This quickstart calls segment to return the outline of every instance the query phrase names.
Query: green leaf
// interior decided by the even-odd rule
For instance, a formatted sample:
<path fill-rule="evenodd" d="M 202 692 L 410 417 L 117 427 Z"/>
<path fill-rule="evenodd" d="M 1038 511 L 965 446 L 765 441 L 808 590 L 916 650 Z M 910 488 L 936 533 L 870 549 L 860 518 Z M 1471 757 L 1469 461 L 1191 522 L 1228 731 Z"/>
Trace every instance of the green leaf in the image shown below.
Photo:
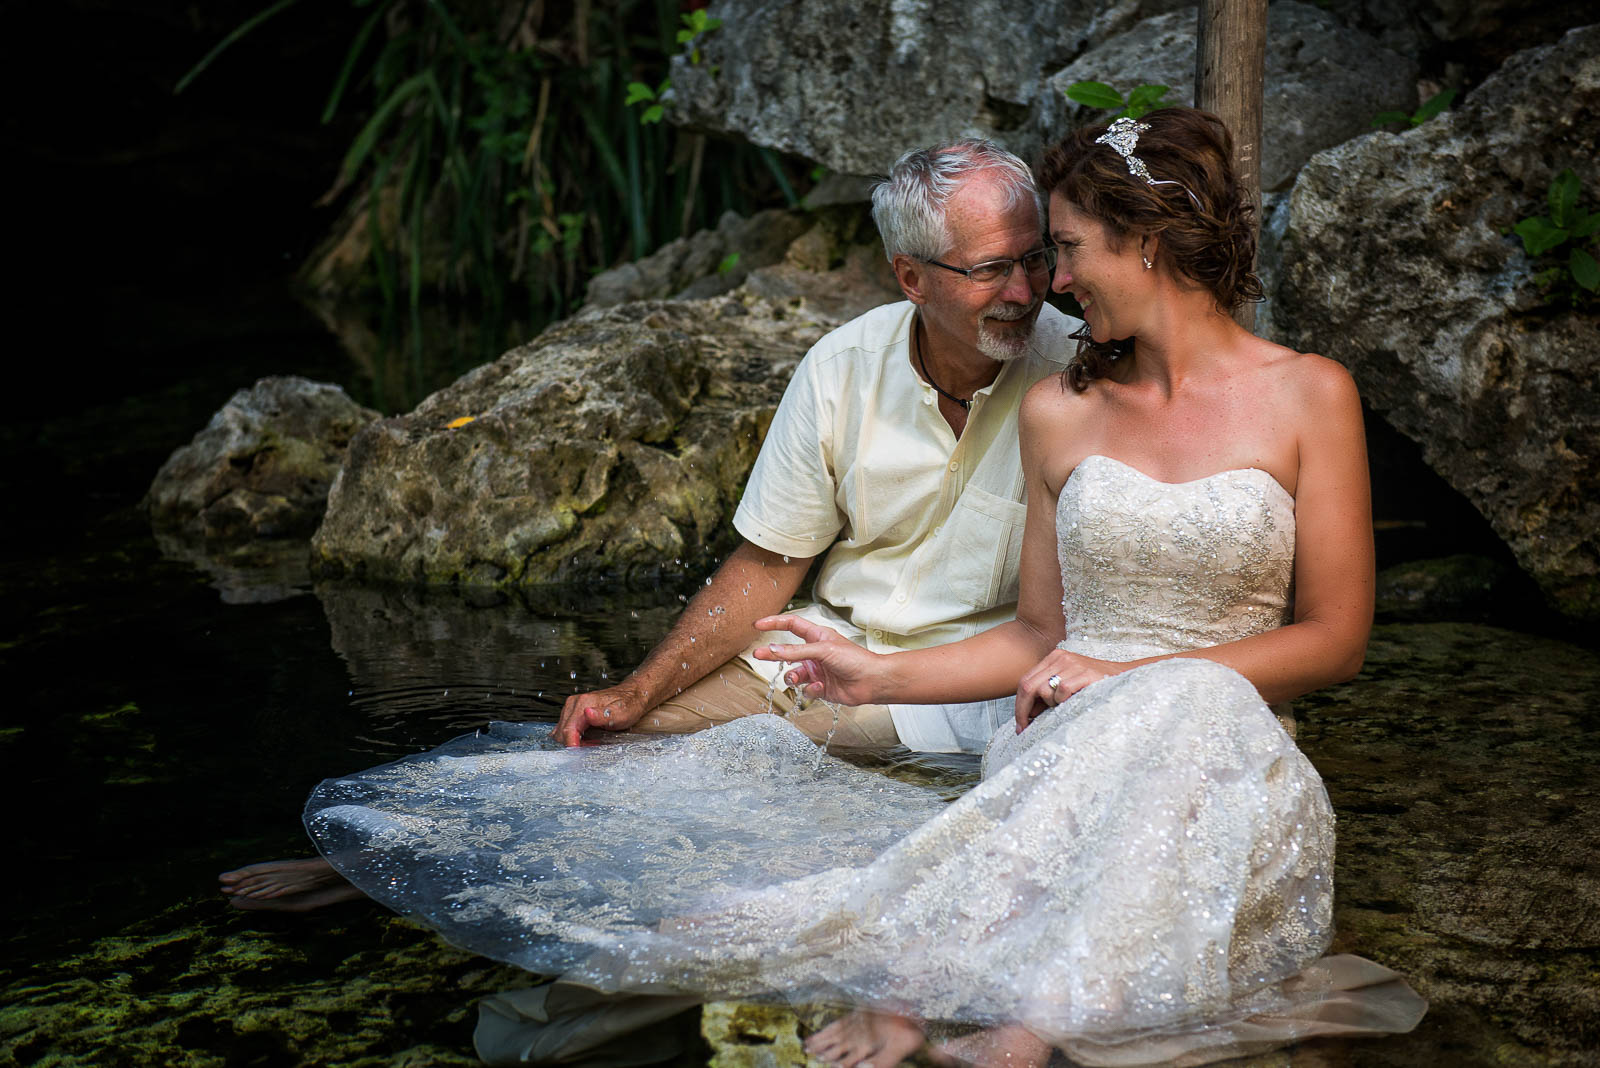
<path fill-rule="evenodd" d="M 1457 90 L 1452 88 L 1443 90 L 1428 99 L 1409 119 L 1412 125 L 1418 125 L 1434 117 L 1449 107 L 1457 94 Z"/>
<path fill-rule="evenodd" d="M 719 264 L 717 270 L 719 274 L 725 275 L 730 273 L 737 268 L 740 258 L 740 253 L 734 251 L 722 259 Z"/>
<path fill-rule="evenodd" d="M 1119 109 L 1125 106 L 1125 102 L 1121 94 L 1111 86 L 1105 83 L 1093 81 L 1080 81 L 1069 86 L 1063 91 L 1069 99 L 1083 106 L 1100 109 Z"/>
<path fill-rule="evenodd" d="M 634 81 L 627 84 L 624 106 L 630 106 L 641 101 L 654 101 L 657 97 L 657 93 L 645 83 Z"/>
<path fill-rule="evenodd" d="M 321 121 L 325 124 L 331 122 L 359 57 L 362 53 L 375 28 L 386 14 L 388 9 L 387 5 L 376 10 L 362 26 L 347 53 L 343 64 L 322 114 Z"/>
<path fill-rule="evenodd" d="M 353 141 L 342 165 L 343 174 L 352 177 L 375 145 L 381 133 L 391 117 L 408 98 L 417 93 L 427 91 L 431 86 L 437 91 L 431 70 L 426 70 L 401 83 L 379 108 Z"/>
<path fill-rule="evenodd" d="M 1570 235 L 1567 230 L 1553 226 L 1549 220 L 1543 217 L 1531 217 L 1521 221 L 1513 227 L 1513 231 L 1522 238 L 1526 252 L 1531 257 L 1540 255 L 1565 242 Z"/>
<path fill-rule="evenodd" d="M 1370 124 L 1374 127 L 1380 127 L 1399 122 L 1409 122 L 1411 117 L 1402 111 L 1385 111 L 1375 115 Z"/>
<path fill-rule="evenodd" d="M 174 95 L 179 94 L 225 50 L 260 24 L 299 1 L 297 0 L 279 0 L 279 2 L 251 17 L 226 36 L 180 79 L 174 88 Z"/>
<path fill-rule="evenodd" d="M 640 124 L 643 125 L 658 123 L 662 120 L 664 113 L 663 105 L 655 104 L 645 110 L 640 117 Z"/>
<path fill-rule="evenodd" d="M 1143 84 L 1134 88 L 1128 95 L 1127 103 L 1130 108 L 1141 108 L 1148 110 L 1160 105 L 1166 94 L 1170 91 L 1170 87 L 1164 85 L 1148 84 Z"/>
<path fill-rule="evenodd" d="M 1576 221 L 1573 216 L 1581 189 L 1579 179 L 1571 168 L 1566 168 L 1555 177 L 1549 188 L 1548 199 L 1551 210 L 1551 219 L 1557 226 L 1568 227 Z"/>
<path fill-rule="evenodd" d="M 1576 240 L 1587 239 L 1600 230 L 1600 213 L 1587 213 L 1580 209 L 1575 212 L 1575 220 L 1569 228 L 1572 238 Z"/>
<path fill-rule="evenodd" d="M 1568 265 L 1574 280 L 1583 288 L 1592 292 L 1600 288 L 1600 264 L 1593 256 L 1583 249 L 1575 248 L 1570 251 Z"/>

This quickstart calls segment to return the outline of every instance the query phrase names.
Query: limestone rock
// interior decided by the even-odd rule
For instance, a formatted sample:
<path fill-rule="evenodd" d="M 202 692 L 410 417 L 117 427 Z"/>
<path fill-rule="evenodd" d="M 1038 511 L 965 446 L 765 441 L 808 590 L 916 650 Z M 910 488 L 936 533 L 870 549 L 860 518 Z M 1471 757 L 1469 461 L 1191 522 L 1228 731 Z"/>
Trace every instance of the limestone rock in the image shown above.
<path fill-rule="evenodd" d="M 379 418 L 379 413 L 355 404 L 338 386 L 290 376 L 265 378 L 235 394 L 190 443 L 173 452 L 158 473 L 143 503 L 157 529 L 211 542 L 232 542 L 308 535 L 321 519 L 329 489 L 351 439 L 360 428 Z"/>
<path fill-rule="evenodd" d="M 729 212 L 716 229 L 675 241 L 646 259 L 602 273 L 591 282 L 588 292 L 588 308 L 611 306 L 632 299 L 701 299 L 720 295 L 739 287 L 779 303 L 802 297 L 813 311 L 843 321 L 902 296 L 870 216 L 869 205 L 856 201 L 822 207 L 808 212 L 770 210 L 745 220 Z"/>
<path fill-rule="evenodd" d="M 1373 133 L 1322 153 L 1309 163 L 1294 186 L 1273 310 L 1274 329 L 1285 344 L 1334 356 L 1350 368 L 1370 405 L 1421 446 L 1425 460 L 1480 510 L 1556 607 L 1577 618 L 1600 619 L 1600 390 L 1600 326 L 1593 312 L 1548 305 L 1532 278 L 1535 268 L 1506 229 L 1525 216 L 1544 212 L 1549 181 L 1563 168 L 1575 168 L 1593 205 L 1600 174 L 1600 25 L 1571 31 L 1557 44 L 1520 53 L 1453 110 L 1401 135 Z"/>
<path fill-rule="evenodd" d="M 1430 1002 L 1429 1014 L 1412 1034 L 1349 1044 L 1371 1054 L 1326 1062 L 1401 1065 L 1593 1065 L 1600 1045 L 1600 866 L 1600 797 L 1592 772 L 1600 752 L 1594 696 L 1600 689 L 1600 658 L 1590 649 L 1473 623 L 1383 624 L 1374 629 L 1364 670 L 1356 680 L 1297 699 L 1298 743 L 1323 777 L 1338 818 L 1334 952 L 1355 952 L 1401 971 Z"/>
<path fill-rule="evenodd" d="M 790 1007 L 741 1002 L 712 1002 L 703 1007 L 701 1032 L 713 1052 L 708 1068 L 816 1068 L 822 1064 L 805 1053 L 800 1031 L 800 1020 Z"/>
<path fill-rule="evenodd" d="M 1378 614 L 1385 619 L 1410 620 L 1486 619 L 1490 617 L 1499 593 L 1507 583 L 1509 568 L 1486 557 L 1458 553 L 1448 557 L 1411 561 L 1384 569 L 1377 575 L 1376 604 Z"/>
<path fill-rule="evenodd" d="M 590 281 L 586 294 L 587 307 L 605 307 L 636 300 L 656 300 L 677 297 L 692 299 L 718 296 L 741 285 L 752 269 L 780 262 L 791 242 L 813 224 L 803 213 L 771 209 L 746 219 L 731 211 L 724 214 L 715 228 L 674 240 L 643 259 L 601 272 Z"/>
<path fill-rule="evenodd" d="M 700 64 L 683 55 L 673 60 L 670 118 L 679 124 L 744 138 L 756 144 L 807 157 L 837 172 L 859 175 L 882 173 L 905 149 L 964 134 L 992 136 L 1026 158 L 1042 147 L 1051 130 L 1041 123 L 1041 101 L 1050 92 L 1042 80 L 1089 46 L 1153 13 L 1174 9 L 1182 0 L 1070 0 L 1063 4 L 1042 4 L 1021 0 L 876 0 L 782 4 L 751 0 L 718 0 L 708 10 L 723 23 L 699 42 Z"/>
<path fill-rule="evenodd" d="M 351 574 L 363 580 L 510 586 L 569 580 L 640 581 L 672 570 L 699 572 L 729 536 L 728 520 L 781 393 L 800 357 L 835 321 L 807 310 L 747 295 L 702 301 L 643 302 L 590 312 L 562 323 L 426 399 L 413 413 L 376 422 L 358 434 L 331 492 L 327 516 L 313 539 L 314 567 L 323 575 Z"/>
<path fill-rule="evenodd" d="M 1469 72 L 1488 73 L 1515 51 L 1554 41 L 1565 29 L 1591 21 L 1594 10 L 1592 0 L 1318 0 L 1318 5 L 1343 21 L 1378 38 L 1385 46 L 1410 57 L 1463 66 Z"/>
<path fill-rule="evenodd" d="M 1302 165 L 1316 152 L 1368 131 L 1374 115 L 1389 108 L 1411 110 L 1416 106 L 1416 63 L 1384 48 L 1369 36 L 1344 26 L 1318 8 L 1291 0 L 1282 0 L 1269 6 L 1261 158 L 1261 181 L 1263 190 L 1287 188 Z M 1064 90 L 1075 81 L 1106 81 L 1125 93 L 1140 84 L 1169 85 L 1166 103 L 1193 104 L 1197 14 L 1193 7 L 1149 18 L 1084 54 L 1050 79 L 1054 99 L 1064 100 Z M 1079 124 L 1102 114 L 1065 103 L 1063 126 Z"/>

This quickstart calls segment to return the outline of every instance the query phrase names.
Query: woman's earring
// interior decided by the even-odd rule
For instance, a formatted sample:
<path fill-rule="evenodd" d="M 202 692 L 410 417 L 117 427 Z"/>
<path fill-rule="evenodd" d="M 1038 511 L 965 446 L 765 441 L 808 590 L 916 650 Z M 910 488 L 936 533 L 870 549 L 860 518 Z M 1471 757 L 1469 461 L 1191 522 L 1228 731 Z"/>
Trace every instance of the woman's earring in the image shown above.
<path fill-rule="evenodd" d="M 1154 263 L 1147 257 L 1141 256 L 1145 269 L 1153 269 Z"/>

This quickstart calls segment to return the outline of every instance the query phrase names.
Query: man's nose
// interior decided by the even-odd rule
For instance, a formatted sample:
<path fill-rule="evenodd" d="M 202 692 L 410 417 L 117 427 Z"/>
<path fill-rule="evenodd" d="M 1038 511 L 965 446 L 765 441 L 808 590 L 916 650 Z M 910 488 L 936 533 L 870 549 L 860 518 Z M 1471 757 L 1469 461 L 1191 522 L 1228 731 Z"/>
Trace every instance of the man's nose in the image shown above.
<path fill-rule="evenodd" d="M 1009 303 L 1025 304 L 1031 302 L 1042 293 L 1042 289 L 1035 289 L 1039 281 L 1026 271 L 1021 263 L 1017 262 L 1013 266 L 1011 273 L 1007 278 L 1001 294 L 1002 300 Z"/>

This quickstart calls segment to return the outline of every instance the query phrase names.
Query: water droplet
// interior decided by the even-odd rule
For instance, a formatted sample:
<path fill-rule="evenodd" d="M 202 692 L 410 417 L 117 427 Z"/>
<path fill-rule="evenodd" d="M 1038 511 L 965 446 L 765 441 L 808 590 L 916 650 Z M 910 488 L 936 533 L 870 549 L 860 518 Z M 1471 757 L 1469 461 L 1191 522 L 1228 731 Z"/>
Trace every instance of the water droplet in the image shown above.
<path fill-rule="evenodd" d="M 576 670 L 569 672 L 569 679 L 576 679 L 577 675 Z"/>

